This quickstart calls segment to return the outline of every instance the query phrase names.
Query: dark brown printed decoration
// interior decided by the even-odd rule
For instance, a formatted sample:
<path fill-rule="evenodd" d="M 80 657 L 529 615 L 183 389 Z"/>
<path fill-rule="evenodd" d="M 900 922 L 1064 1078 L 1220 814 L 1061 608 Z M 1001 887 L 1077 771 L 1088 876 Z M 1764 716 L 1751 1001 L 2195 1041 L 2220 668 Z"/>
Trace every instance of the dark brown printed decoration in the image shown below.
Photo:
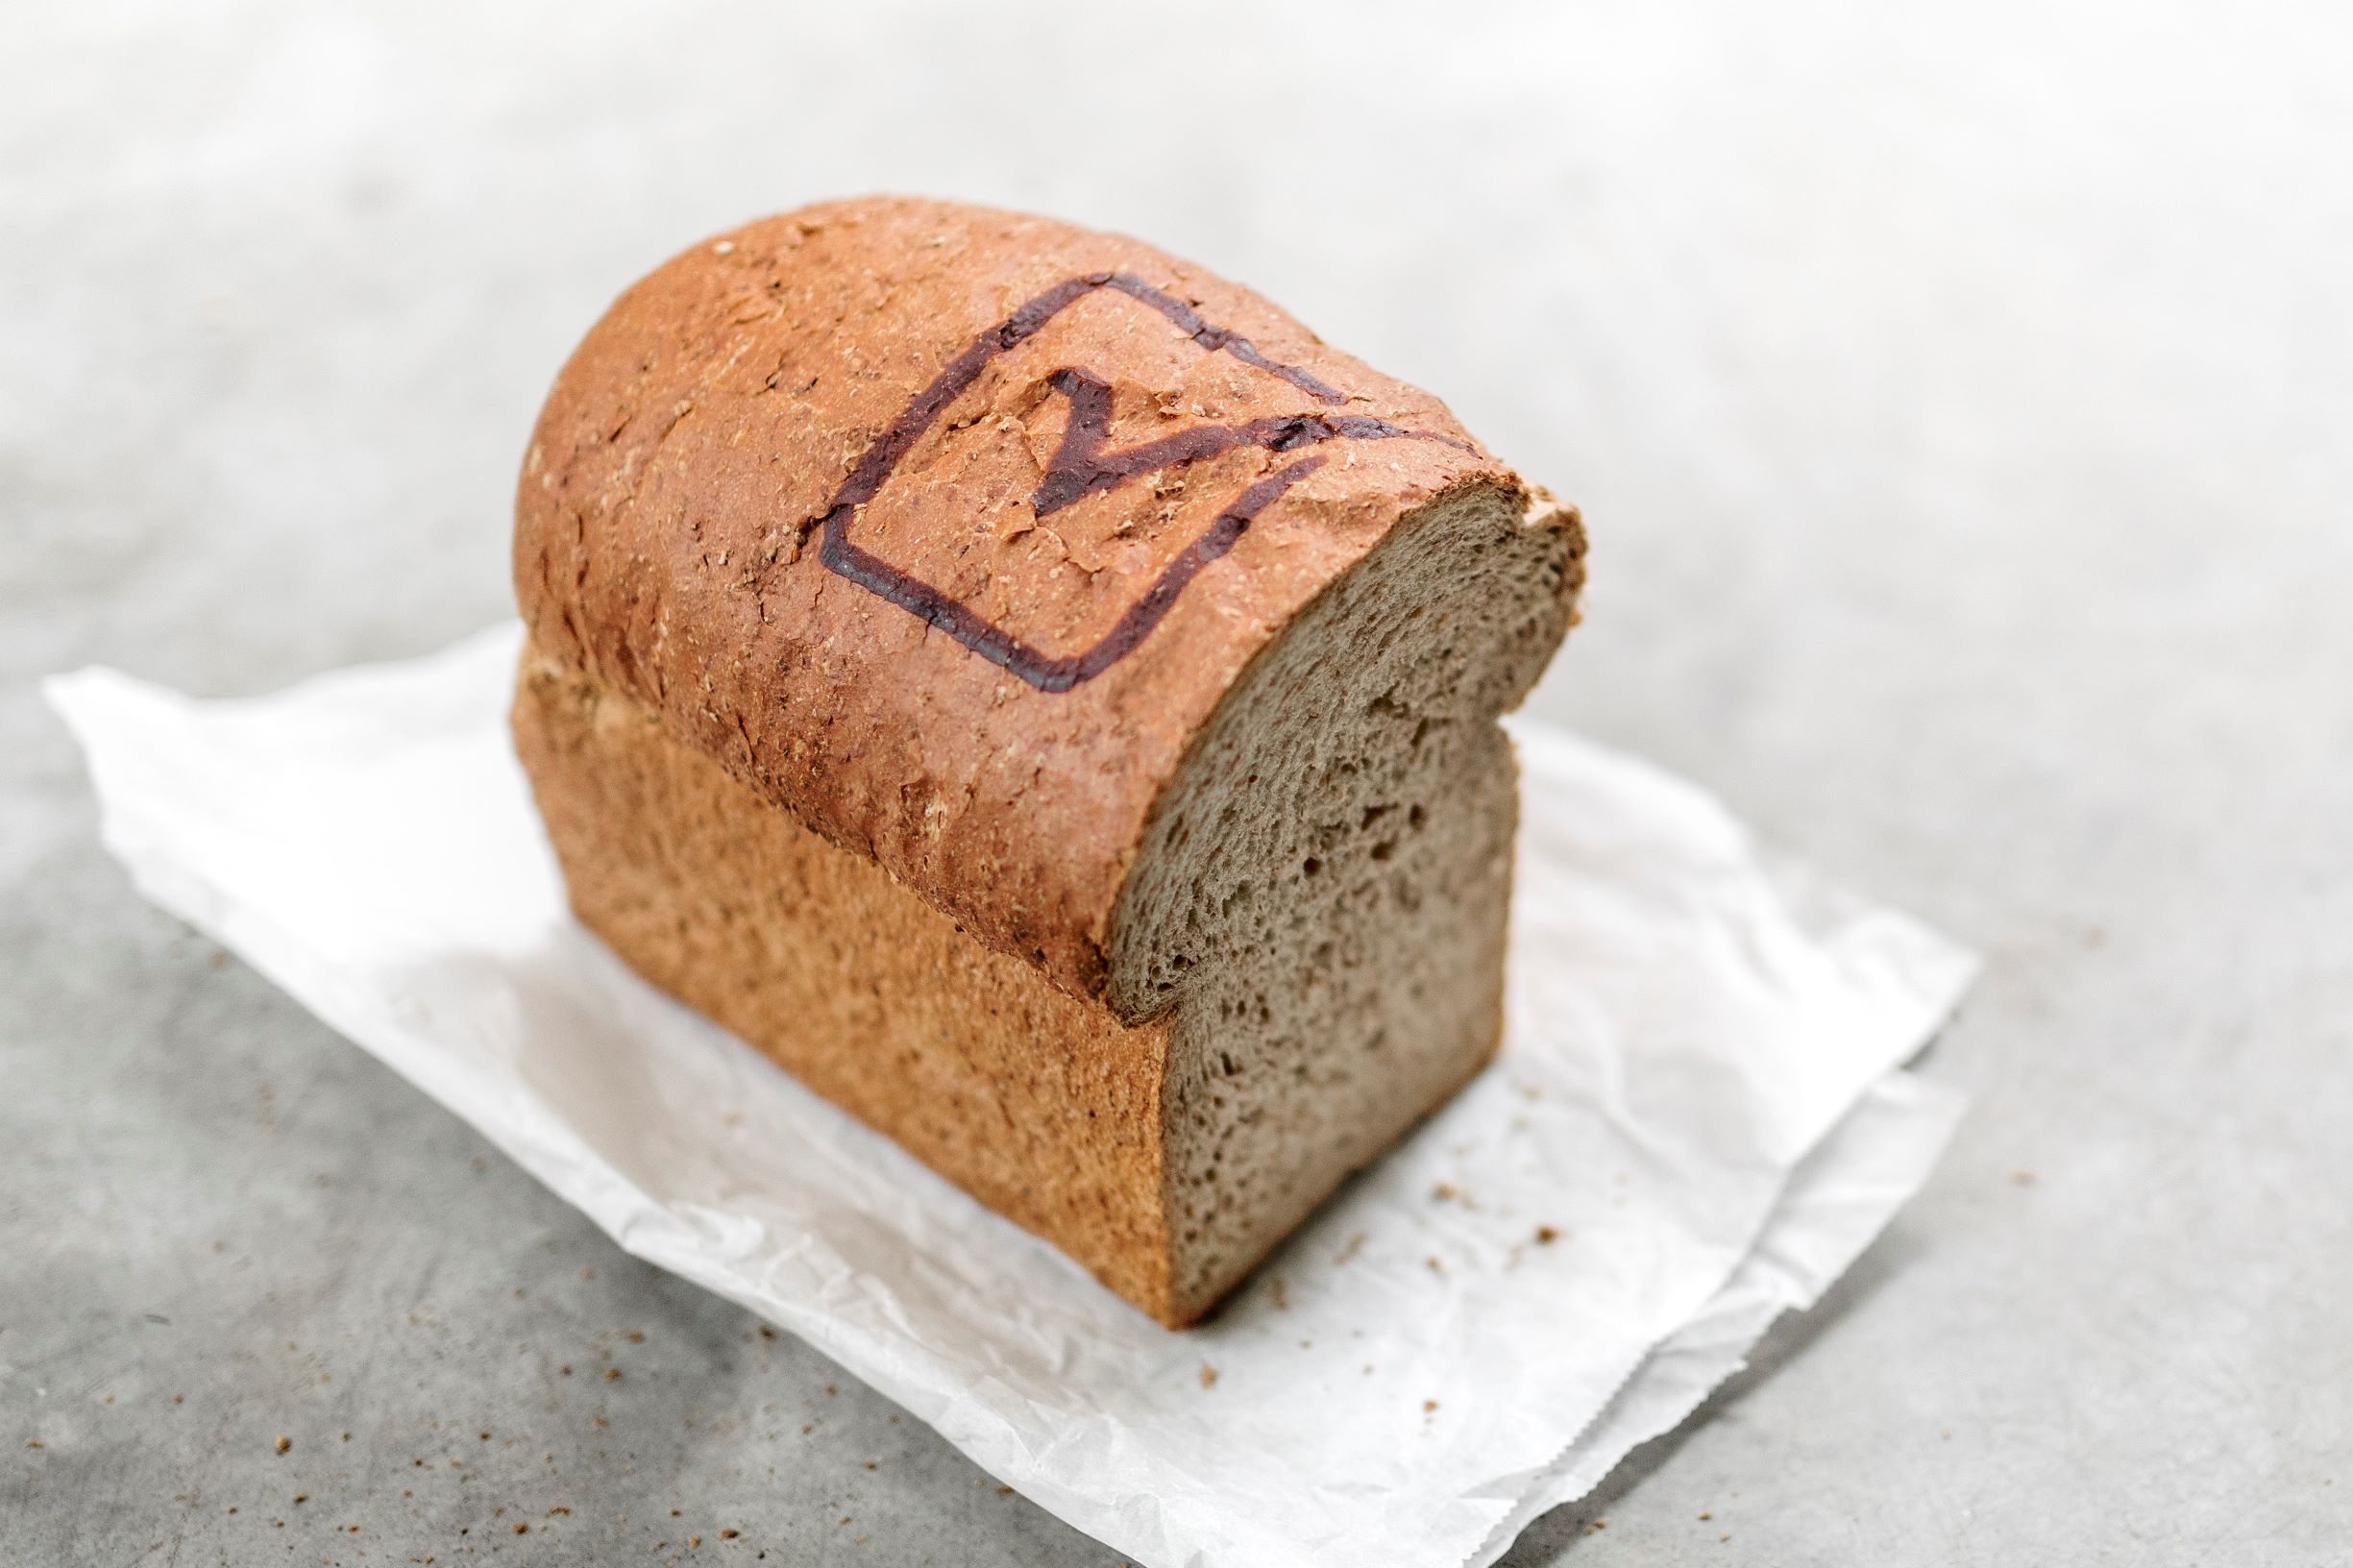
<path fill-rule="evenodd" d="M 1345 402 L 1344 396 L 1305 370 L 1267 358 L 1244 337 L 1204 321 L 1189 305 L 1122 271 L 1071 277 L 1030 300 L 959 354 L 898 415 L 838 488 L 824 513 L 804 526 L 822 529 L 819 559 L 825 568 L 919 617 L 1041 691 L 1063 692 L 1102 673 L 1143 642 L 1199 571 L 1227 552 L 1264 507 L 1325 463 L 1321 455 L 1310 455 L 1266 474 L 1246 487 L 1178 554 L 1100 640 L 1078 653 L 1058 656 L 1030 646 L 944 592 L 848 541 L 847 530 L 858 509 L 879 493 L 909 451 L 993 360 L 1038 332 L 1060 312 L 1101 288 L 1114 289 L 1159 312 L 1206 352 L 1221 353 L 1281 379 L 1326 404 Z M 1062 367 L 1046 382 L 1071 404 L 1061 445 L 1029 502 L 1038 518 L 1159 471 L 1249 446 L 1285 453 L 1333 439 L 1432 439 L 1469 450 L 1467 443 L 1361 416 L 1308 413 L 1197 427 L 1119 451 L 1106 451 L 1112 414 L 1112 387 L 1082 368 Z"/>

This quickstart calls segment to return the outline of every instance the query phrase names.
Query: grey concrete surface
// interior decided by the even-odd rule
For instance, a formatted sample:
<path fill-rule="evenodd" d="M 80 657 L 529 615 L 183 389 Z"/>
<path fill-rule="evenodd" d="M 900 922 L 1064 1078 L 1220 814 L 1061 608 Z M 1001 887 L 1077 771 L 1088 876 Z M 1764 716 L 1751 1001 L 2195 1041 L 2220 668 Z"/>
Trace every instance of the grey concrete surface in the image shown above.
<path fill-rule="evenodd" d="M 1543 710 L 1709 782 L 1774 840 L 1986 949 L 1990 971 L 1932 1062 L 1978 1103 L 1935 1184 L 1822 1309 L 1788 1325 L 1699 1419 L 1528 1533 L 1513 1564 L 2332 1564 L 2353 1557 L 2353 44 L 2339 12 L 2249 6 L 1736 7 L 896 7 L 109 4 L 0 11 L 0 1561 L 33 1564 L 678 1560 L 1069 1565 L 1114 1562 L 805 1349 L 625 1257 L 448 1117 L 132 890 L 100 849 L 78 757 L 33 694 L 39 674 L 95 659 L 205 693 L 255 693 L 337 663 L 426 651 L 502 614 L 506 497 L 534 404 L 572 340 L 618 286 L 701 232 L 825 193 L 904 187 L 1030 206 L 1140 233 L 1266 288 L 1335 340 L 1439 391 L 1501 450 L 1586 507 L 1596 541 L 1589 621 L 1536 700 Z"/>

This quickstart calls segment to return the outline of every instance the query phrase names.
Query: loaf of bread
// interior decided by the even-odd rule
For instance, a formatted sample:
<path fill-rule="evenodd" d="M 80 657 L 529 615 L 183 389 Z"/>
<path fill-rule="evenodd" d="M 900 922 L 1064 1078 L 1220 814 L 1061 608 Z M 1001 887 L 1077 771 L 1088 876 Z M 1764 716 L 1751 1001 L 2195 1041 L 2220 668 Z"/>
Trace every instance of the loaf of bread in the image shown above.
<path fill-rule="evenodd" d="M 513 729 L 579 919 L 636 968 L 1172 1327 L 1198 1318 L 1338 1186 L 1475 1074 L 1497 1047 L 1517 779 L 1497 717 L 1526 694 L 1572 622 L 1583 543 L 1577 517 L 1497 462 L 1434 399 L 1336 352 L 1258 296 L 1133 240 L 1003 211 L 888 197 L 819 206 L 748 225 L 677 257 L 623 294 L 562 370 L 531 439 L 519 489 L 513 568 L 527 636 Z"/>

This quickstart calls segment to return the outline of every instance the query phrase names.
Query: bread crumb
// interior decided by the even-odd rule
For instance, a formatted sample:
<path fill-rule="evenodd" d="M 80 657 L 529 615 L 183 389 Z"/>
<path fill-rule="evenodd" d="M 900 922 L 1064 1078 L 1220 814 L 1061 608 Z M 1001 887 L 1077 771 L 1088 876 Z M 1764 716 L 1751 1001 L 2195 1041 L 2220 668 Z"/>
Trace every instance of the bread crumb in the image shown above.
<path fill-rule="evenodd" d="M 288 1452 L 291 1446 L 290 1437 L 282 1434 L 275 1437 L 274 1446 L 276 1452 L 282 1455 Z"/>
<path fill-rule="evenodd" d="M 1422 1407 L 1425 1413 L 1434 1412 L 1439 1407 L 1439 1402 L 1434 1399 L 1424 1399 Z"/>
<path fill-rule="evenodd" d="M 1432 1195 L 1433 1201 L 1444 1201 L 1453 1199 L 1458 1196 L 1458 1190 L 1452 1183 L 1438 1182 L 1433 1188 Z"/>
<path fill-rule="evenodd" d="M 2034 1185 L 2038 1179 L 2037 1173 L 2030 1169 L 2020 1168 L 2012 1170 L 2009 1174 L 2009 1180 L 2014 1186 L 2026 1187 Z"/>
<path fill-rule="evenodd" d="M 1537 1227 L 1534 1238 L 1538 1244 L 1548 1245 L 1557 1240 L 1560 1234 L 1556 1227 L 1547 1224 Z"/>
<path fill-rule="evenodd" d="M 701 1543 L 701 1538 L 699 1534 L 690 1534 L 687 1538 L 687 1544 L 690 1549 L 699 1548 Z"/>
<path fill-rule="evenodd" d="M 1336 1264 L 1344 1264 L 1353 1259 L 1360 1249 L 1366 1239 L 1365 1233 L 1359 1232 L 1351 1235 L 1335 1260 Z"/>
<path fill-rule="evenodd" d="M 1002 1497 L 1012 1495 L 1014 1488 L 1009 1485 L 1000 1485 L 995 1488 L 995 1495 Z"/>
<path fill-rule="evenodd" d="M 1205 1360 L 1201 1364 L 1198 1376 L 1200 1386 L 1205 1389 L 1213 1387 L 1217 1381 L 1219 1374 L 1213 1366 Z"/>
<path fill-rule="evenodd" d="M 307 1493 L 297 1493 L 292 1496 L 292 1504 L 299 1505 L 304 1504 L 307 1498 Z"/>
<path fill-rule="evenodd" d="M 527 1522 L 520 1521 L 513 1525 L 512 1529 L 514 1533 L 519 1534 L 528 1533 L 529 1526 Z"/>
<path fill-rule="evenodd" d="M 45 1443 L 37 1436 L 26 1440 L 25 1447 L 37 1450 L 45 1448 Z"/>
<path fill-rule="evenodd" d="M 623 1373 L 619 1367 L 608 1367 L 603 1374 L 604 1381 L 621 1381 Z"/>
<path fill-rule="evenodd" d="M 718 1533 L 721 1538 L 725 1539 L 736 1538 L 740 1532 L 737 1529 L 729 1527 L 721 1529 Z"/>
<path fill-rule="evenodd" d="M 1712 1519 L 1712 1510 L 1701 1510 L 1697 1515 L 1698 1520 L 1703 1521 L 1708 1521 Z"/>
<path fill-rule="evenodd" d="M 633 1330 L 625 1332 L 623 1337 L 633 1343 L 642 1343 L 646 1337 L 642 1332 Z"/>
<path fill-rule="evenodd" d="M 1607 1523 L 1605 1518 L 1597 1517 L 1588 1523 L 1588 1532 L 1596 1532 L 1606 1529 Z"/>

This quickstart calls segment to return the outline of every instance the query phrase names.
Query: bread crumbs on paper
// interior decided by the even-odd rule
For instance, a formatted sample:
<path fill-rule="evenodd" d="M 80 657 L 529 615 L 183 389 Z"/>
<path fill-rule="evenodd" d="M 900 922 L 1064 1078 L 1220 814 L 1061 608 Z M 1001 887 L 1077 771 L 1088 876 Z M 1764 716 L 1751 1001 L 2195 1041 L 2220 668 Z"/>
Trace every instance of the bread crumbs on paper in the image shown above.
<path fill-rule="evenodd" d="M 1205 1360 L 1201 1364 L 1198 1376 L 1199 1384 L 1204 1389 L 1209 1389 L 1216 1384 L 1219 1374 L 1213 1366 Z"/>

